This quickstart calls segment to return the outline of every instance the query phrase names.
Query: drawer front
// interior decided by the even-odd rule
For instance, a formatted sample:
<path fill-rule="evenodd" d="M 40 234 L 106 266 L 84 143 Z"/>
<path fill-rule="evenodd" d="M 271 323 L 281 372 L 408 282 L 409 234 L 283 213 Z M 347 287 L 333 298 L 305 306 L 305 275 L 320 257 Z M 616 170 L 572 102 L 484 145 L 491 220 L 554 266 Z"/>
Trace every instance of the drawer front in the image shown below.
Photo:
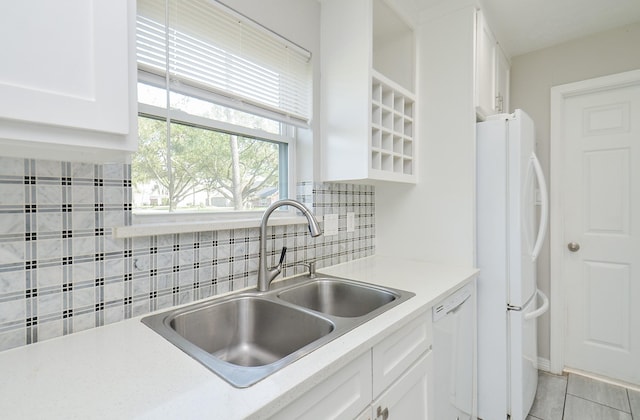
<path fill-rule="evenodd" d="M 375 398 L 398 378 L 426 351 L 430 348 L 432 342 L 431 321 L 428 313 L 424 313 L 401 328 L 375 346 L 372 351 L 373 361 L 373 394 Z"/>
<path fill-rule="evenodd" d="M 322 382 L 277 413 L 271 418 L 284 420 L 299 419 L 319 420 L 326 419 L 352 419 L 363 413 L 364 409 L 370 405 L 372 399 L 371 356 L 371 352 L 367 351 L 358 358 Z"/>

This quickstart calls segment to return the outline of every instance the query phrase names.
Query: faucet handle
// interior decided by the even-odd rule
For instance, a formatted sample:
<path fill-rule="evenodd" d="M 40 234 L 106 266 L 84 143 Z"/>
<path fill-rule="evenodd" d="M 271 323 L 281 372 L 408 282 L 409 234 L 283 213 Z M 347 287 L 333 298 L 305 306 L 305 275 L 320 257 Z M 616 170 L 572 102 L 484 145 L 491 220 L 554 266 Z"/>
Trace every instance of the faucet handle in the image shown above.
<path fill-rule="evenodd" d="M 281 251 L 280 259 L 279 260 L 278 267 L 281 267 L 284 261 L 287 250 L 287 247 L 283 247 Z"/>
<path fill-rule="evenodd" d="M 270 268 L 270 270 L 275 270 L 273 271 L 277 273 L 274 275 L 278 275 L 282 270 L 283 262 L 284 262 L 287 250 L 287 247 L 283 247 L 281 251 L 281 252 L 278 264 L 275 266 Z"/>

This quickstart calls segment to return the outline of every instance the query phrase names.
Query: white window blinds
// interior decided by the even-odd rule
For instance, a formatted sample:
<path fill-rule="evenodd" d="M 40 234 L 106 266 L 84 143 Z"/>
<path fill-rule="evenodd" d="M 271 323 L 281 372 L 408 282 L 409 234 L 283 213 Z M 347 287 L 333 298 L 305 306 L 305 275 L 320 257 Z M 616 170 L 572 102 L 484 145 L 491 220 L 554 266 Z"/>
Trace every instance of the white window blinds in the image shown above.
<path fill-rule="evenodd" d="M 308 125 L 311 117 L 311 98 L 312 86 L 310 53 L 278 36 L 216 1 L 210 0 L 138 0 L 137 35 L 137 57 L 140 70 L 168 78 L 171 90 L 180 91 L 181 86 L 200 89 L 223 98 L 237 104 L 240 109 L 254 108 L 258 111 L 266 111 L 279 120 L 297 125 Z"/>

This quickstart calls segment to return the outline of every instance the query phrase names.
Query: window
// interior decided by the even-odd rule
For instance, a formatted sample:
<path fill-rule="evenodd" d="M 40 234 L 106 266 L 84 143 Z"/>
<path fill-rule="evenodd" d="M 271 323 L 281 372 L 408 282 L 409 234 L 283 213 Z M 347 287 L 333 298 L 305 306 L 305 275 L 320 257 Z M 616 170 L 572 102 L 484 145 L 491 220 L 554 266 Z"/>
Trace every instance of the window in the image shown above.
<path fill-rule="evenodd" d="M 309 128 L 311 93 L 311 54 L 214 0 L 138 0 L 137 32 L 139 125 L 139 150 L 133 158 L 132 169 L 134 215 L 178 213 L 201 213 L 262 210 L 276 200 L 288 196 L 297 131 Z"/>

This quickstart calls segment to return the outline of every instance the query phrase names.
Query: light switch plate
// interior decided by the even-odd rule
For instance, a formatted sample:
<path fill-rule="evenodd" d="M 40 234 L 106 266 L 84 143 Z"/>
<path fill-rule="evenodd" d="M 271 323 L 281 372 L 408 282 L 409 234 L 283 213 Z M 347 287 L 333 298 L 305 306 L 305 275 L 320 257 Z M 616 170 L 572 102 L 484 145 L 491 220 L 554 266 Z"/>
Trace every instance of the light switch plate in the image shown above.
<path fill-rule="evenodd" d="M 324 236 L 332 236 L 338 234 L 338 214 L 325 214 L 324 217 L 324 233 L 323 231 Z"/>

